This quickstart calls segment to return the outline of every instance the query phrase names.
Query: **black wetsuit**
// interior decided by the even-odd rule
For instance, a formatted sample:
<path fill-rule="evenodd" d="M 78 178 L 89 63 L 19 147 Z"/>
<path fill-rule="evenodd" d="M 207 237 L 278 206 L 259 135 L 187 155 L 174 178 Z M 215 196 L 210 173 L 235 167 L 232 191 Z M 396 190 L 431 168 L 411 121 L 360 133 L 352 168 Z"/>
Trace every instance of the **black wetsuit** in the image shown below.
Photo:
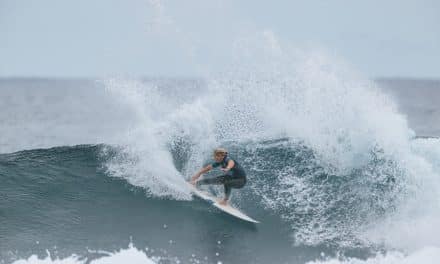
<path fill-rule="evenodd" d="M 229 199 L 231 192 L 231 188 L 242 188 L 246 183 L 246 174 L 244 170 L 236 160 L 231 159 L 226 155 L 225 158 L 220 162 L 215 162 L 211 164 L 213 168 L 220 166 L 223 168 L 226 168 L 229 160 L 234 160 L 234 167 L 230 169 L 228 173 L 220 176 L 200 180 L 196 183 L 199 185 L 213 184 L 220 185 L 224 185 L 225 197 L 227 199 Z"/>

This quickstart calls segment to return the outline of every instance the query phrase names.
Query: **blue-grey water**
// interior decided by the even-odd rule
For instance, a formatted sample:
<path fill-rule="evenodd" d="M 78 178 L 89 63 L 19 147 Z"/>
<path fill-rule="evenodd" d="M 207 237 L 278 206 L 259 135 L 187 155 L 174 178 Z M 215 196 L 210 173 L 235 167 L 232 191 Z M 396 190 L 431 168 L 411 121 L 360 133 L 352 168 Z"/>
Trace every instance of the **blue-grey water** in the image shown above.
<path fill-rule="evenodd" d="M 156 263 L 297 263 L 336 261 L 346 263 L 435 263 L 439 260 L 440 172 L 440 81 L 429 80 L 381 79 L 362 87 L 348 88 L 304 87 L 297 83 L 291 88 L 277 82 L 266 91 L 267 83 L 230 82 L 170 79 L 133 80 L 129 79 L 79 80 L 16 79 L 0 79 L 0 263 L 38 263 L 37 258 L 58 258 L 68 264 L 66 257 L 78 256 L 72 261 L 82 263 L 110 256 L 110 263 L 120 263 L 117 253 L 128 252 L 123 263 L 136 263 L 136 253 Z M 217 210 L 202 200 L 192 197 L 184 182 L 201 166 L 210 160 L 212 148 L 223 145 L 241 163 L 248 173 L 248 183 L 244 189 L 233 192 L 232 203 L 262 223 L 255 225 L 238 220 Z M 221 194 L 221 189 L 213 188 L 213 192 Z"/>

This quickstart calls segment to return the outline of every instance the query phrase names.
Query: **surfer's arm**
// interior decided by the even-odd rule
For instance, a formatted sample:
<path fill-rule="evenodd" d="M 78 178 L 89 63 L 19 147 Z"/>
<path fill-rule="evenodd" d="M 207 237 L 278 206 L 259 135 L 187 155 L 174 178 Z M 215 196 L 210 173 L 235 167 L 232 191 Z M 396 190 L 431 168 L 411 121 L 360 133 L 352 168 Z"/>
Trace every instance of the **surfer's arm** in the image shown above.
<path fill-rule="evenodd" d="M 211 164 L 208 165 L 204 167 L 194 175 L 191 179 L 192 182 L 194 182 L 203 174 L 209 171 L 213 168 Z"/>
<path fill-rule="evenodd" d="M 235 165 L 235 163 L 231 158 L 228 162 L 226 167 L 221 169 L 222 171 L 227 172 L 233 168 Z"/>

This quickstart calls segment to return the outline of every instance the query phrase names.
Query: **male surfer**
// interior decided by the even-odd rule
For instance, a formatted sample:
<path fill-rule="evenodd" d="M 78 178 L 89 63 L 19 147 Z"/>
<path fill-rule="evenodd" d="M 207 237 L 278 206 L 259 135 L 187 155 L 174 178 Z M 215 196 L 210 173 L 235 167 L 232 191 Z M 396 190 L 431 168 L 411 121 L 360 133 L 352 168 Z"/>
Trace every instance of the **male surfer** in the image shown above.
<path fill-rule="evenodd" d="M 194 175 L 191 179 L 191 184 L 199 186 L 199 185 L 212 184 L 220 185 L 224 185 L 224 189 L 225 195 L 223 199 L 218 202 L 222 205 L 227 205 L 231 192 L 231 188 L 241 188 L 245 185 L 246 181 L 246 176 L 245 172 L 238 162 L 228 157 L 228 153 L 226 149 L 220 148 L 215 149 L 213 154 L 215 162 L 204 167 Z M 221 170 L 225 173 L 224 174 L 216 177 L 203 179 L 196 181 L 200 176 L 218 166 L 221 166 Z"/>

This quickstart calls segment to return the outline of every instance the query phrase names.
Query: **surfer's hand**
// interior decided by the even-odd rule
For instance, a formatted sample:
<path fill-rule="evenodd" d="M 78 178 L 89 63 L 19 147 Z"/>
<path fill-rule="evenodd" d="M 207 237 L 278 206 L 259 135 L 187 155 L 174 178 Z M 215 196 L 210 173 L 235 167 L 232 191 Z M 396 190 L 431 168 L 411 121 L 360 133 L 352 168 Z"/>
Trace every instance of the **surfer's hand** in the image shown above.
<path fill-rule="evenodd" d="M 189 182 L 191 184 L 195 186 L 196 184 L 196 180 L 191 179 Z"/>

